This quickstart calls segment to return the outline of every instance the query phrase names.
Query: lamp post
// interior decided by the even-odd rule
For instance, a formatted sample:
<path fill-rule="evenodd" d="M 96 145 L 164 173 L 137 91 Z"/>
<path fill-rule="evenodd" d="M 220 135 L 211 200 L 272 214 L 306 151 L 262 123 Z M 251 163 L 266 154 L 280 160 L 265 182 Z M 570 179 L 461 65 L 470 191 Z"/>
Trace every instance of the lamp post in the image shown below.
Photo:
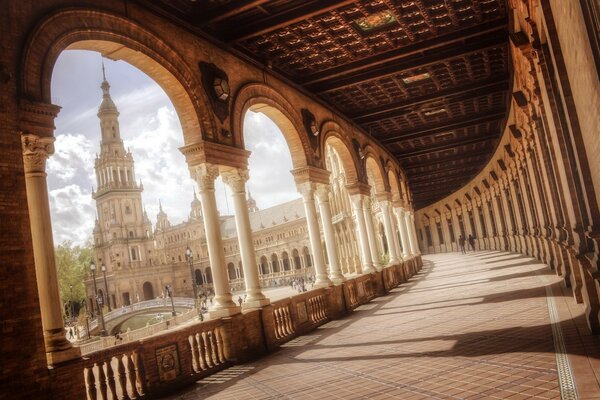
<path fill-rule="evenodd" d="M 187 246 L 185 254 L 190 268 L 191 279 L 193 292 L 194 300 L 194 305 L 197 306 L 196 304 L 198 295 L 197 294 L 197 286 L 195 280 L 194 272 L 193 267 L 193 255 L 192 251 L 189 246 Z"/>
<path fill-rule="evenodd" d="M 98 317 L 100 321 L 101 325 L 101 330 L 100 332 L 101 336 L 107 336 L 107 332 L 105 327 L 105 323 L 101 306 L 103 302 L 98 294 L 96 283 L 96 266 L 93 260 L 90 263 L 90 269 L 92 273 L 93 277 L 93 283 L 94 293 L 96 301 L 96 305 L 99 312 Z"/>
<path fill-rule="evenodd" d="M 73 285 L 71 284 L 69 285 L 70 289 L 70 314 L 71 320 L 74 320 L 74 313 L 73 294 Z"/>
<path fill-rule="evenodd" d="M 109 312 L 112 311 L 110 301 L 110 296 L 108 290 L 106 274 L 106 267 L 103 263 L 101 266 L 101 270 L 103 274 L 104 283 L 105 287 L 106 298 Z"/>
<path fill-rule="evenodd" d="M 172 311 L 172 316 L 174 317 L 176 316 L 176 312 L 175 310 L 173 297 L 170 286 L 166 285 L 165 288 L 166 293 L 168 297 L 169 297 L 171 301 Z"/>

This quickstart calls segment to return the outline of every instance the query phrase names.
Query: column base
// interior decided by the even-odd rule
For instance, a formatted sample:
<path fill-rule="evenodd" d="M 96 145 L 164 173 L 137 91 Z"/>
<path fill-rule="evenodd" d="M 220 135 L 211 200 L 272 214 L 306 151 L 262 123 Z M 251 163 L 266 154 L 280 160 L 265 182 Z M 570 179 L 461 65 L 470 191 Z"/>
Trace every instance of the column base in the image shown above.
<path fill-rule="evenodd" d="M 247 311 L 252 310 L 259 309 L 270 304 L 270 300 L 266 298 L 264 299 L 248 301 L 247 301 L 242 304 L 242 311 Z"/>
<path fill-rule="evenodd" d="M 232 307 L 220 308 L 218 309 L 209 311 L 208 314 L 209 319 L 216 319 L 224 317 L 228 317 L 241 313 L 241 307 L 237 306 Z"/>
<path fill-rule="evenodd" d="M 48 365 L 56 365 L 68 361 L 81 358 L 81 351 L 79 347 L 70 347 L 70 348 L 60 351 L 47 352 L 46 354 Z"/>
<path fill-rule="evenodd" d="M 327 279 L 328 280 L 323 280 L 315 282 L 314 287 L 317 288 L 324 288 L 333 286 L 333 282 L 331 280 Z"/>
<path fill-rule="evenodd" d="M 346 279 L 343 275 L 339 275 L 341 276 L 331 277 L 330 279 L 334 285 L 335 286 L 343 284 L 346 280 Z"/>

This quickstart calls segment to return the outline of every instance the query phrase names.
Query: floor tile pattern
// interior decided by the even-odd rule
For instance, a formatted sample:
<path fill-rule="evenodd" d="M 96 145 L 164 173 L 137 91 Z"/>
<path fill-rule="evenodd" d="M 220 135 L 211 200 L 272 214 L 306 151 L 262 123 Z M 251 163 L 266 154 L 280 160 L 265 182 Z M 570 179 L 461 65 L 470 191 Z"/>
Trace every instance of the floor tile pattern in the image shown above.
<path fill-rule="evenodd" d="M 463 255 L 454 253 L 424 256 L 424 268 L 408 282 L 393 290 L 389 295 L 374 299 L 370 305 L 361 307 L 344 319 L 330 322 L 312 333 L 295 339 L 273 354 L 248 364 L 234 367 L 197 382 L 194 386 L 170 396 L 169 400 L 216 399 L 418 399 L 559 399 L 560 393 L 552 330 L 549 317 L 545 284 L 558 284 L 558 279 L 546 266 L 516 254 L 493 252 L 476 252 Z"/>

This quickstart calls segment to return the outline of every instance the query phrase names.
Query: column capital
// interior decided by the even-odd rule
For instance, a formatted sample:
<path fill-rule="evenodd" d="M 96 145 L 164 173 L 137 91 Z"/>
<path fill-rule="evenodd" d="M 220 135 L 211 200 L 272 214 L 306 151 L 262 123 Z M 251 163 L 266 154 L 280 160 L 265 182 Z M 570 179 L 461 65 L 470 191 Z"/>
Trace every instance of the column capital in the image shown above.
<path fill-rule="evenodd" d="M 245 192 L 245 185 L 249 178 L 249 173 L 248 169 L 243 168 L 221 167 L 220 172 L 223 182 L 231 188 L 233 192 L 238 193 Z"/>
<path fill-rule="evenodd" d="M 45 173 L 46 165 L 46 161 L 50 155 L 54 154 L 54 145 L 55 137 L 42 137 L 32 134 L 23 134 L 21 138 L 25 173 Z"/>
<path fill-rule="evenodd" d="M 302 196 L 304 200 L 307 200 L 314 199 L 315 192 L 317 188 L 316 184 L 312 182 L 307 181 L 305 182 L 296 184 L 298 191 Z"/>
<path fill-rule="evenodd" d="M 329 184 L 318 183 L 316 186 L 315 194 L 318 200 L 323 203 L 325 202 L 329 202 L 329 195 L 331 192 L 331 187 Z"/>
<path fill-rule="evenodd" d="M 214 184 L 215 180 L 219 175 L 219 170 L 218 166 L 211 164 L 207 163 L 203 163 L 189 168 L 192 178 L 196 181 L 198 185 L 201 190 L 214 189 Z"/>
<path fill-rule="evenodd" d="M 378 202 L 382 203 L 383 202 L 387 202 L 391 201 L 392 197 L 391 193 L 387 192 L 380 192 L 382 193 L 377 193 L 375 196 L 378 201 Z"/>

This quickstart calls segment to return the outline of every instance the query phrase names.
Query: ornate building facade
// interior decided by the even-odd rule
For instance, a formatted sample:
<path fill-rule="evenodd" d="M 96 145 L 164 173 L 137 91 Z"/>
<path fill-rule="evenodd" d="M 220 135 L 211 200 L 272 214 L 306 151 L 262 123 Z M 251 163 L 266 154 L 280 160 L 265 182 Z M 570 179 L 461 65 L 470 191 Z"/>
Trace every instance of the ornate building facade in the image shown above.
<path fill-rule="evenodd" d="M 119 307 L 165 295 L 165 286 L 170 286 L 175 296 L 193 297 L 192 281 L 199 289 L 208 290 L 213 286 L 212 270 L 209 261 L 201 203 L 194 191 L 188 220 L 173 226 L 160 203 L 154 228 L 142 202 L 143 184 L 136 181 L 133 154 L 124 147 L 119 125 L 119 112 L 109 93 L 110 86 L 105 76 L 101 85 L 103 96 L 98 112 L 101 134 L 100 152 L 95 161 L 97 188 L 91 195 L 96 202 L 97 214 L 93 236 L 96 263 L 98 267 L 96 286 L 102 302 L 111 308 Z M 297 199 L 260 211 L 250 194 L 247 203 L 260 272 L 261 286 L 266 287 L 282 283 L 286 278 L 310 276 L 314 274 L 302 201 Z M 227 275 L 232 291 L 243 289 L 243 273 L 234 216 L 220 216 L 219 220 L 227 269 Z M 85 283 L 89 310 L 96 310 L 92 277 L 89 273 Z M 192 267 L 186 254 L 188 247 L 192 252 Z"/>

